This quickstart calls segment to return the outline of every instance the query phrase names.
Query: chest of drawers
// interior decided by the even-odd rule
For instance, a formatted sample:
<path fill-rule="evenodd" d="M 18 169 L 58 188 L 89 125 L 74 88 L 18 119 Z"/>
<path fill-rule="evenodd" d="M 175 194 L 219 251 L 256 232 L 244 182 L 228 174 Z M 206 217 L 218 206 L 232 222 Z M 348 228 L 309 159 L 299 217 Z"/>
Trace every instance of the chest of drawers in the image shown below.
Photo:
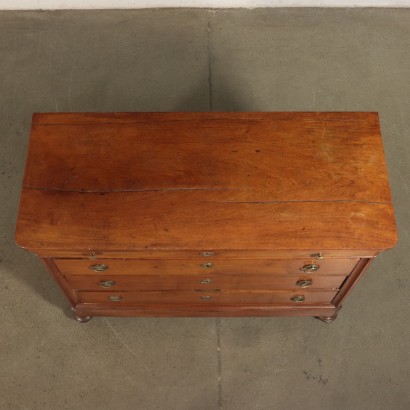
<path fill-rule="evenodd" d="M 16 232 L 16 243 L 39 256 L 66 296 L 77 320 L 84 322 L 95 316 L 315 316 L 325 321 L 333 320 L 350 290 L 377 254 L 395 245 L 396 230 L 377 113 L 350 113 L 93 113 L 34 114 Z"/>

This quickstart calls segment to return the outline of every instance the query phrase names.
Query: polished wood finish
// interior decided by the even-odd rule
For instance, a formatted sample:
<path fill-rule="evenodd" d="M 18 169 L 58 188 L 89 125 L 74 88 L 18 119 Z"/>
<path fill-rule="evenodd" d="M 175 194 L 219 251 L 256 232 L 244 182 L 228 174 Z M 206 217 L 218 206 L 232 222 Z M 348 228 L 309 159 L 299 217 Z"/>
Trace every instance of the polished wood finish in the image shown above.
<path fill-rule="evenodd" d="M 76 319 L 84 322 L 94 315 L 137 316 L 235 316 L 310 315 L 325 319 L 334 318 L 346 296 L 374 257 L 379 253 L 394 246 L 397 236 L 377 113 L 327 113 L 96 113 L 34 114 L 16 232 L 16 243 L 40 256 L 70 302 Z M 95 272 L 88 267 L 94 264 L 108 265 L 106 272 Z M 299 269 L 308 264 L 320 265 L 316 272 L 304 272 Z M 296 281 L 312 280 L 308 288 L 298 288 Z M 294 296 L 305 296 L 300 302 L 290 300 Z"/>
<path fill-rule="evenodd" d="M 372 259 L 362 259 L 359 263 L 354 269 L 347 279 L 343 288 L 337 295 L 333 301 L 334 305 L 341 307 L 344 300 L 353 288 L 353 287 L 358 280 L 363 275 L 370 265 Z"/>
<path fill-rule="evenodd" d="M 205 303 L 201 305 L 188 304 L 184 305 L 166 304 L 162 303 L 158 305 L 124 305 L 120 303 L 115 305 L 104 303 L 80 303 L 76 306 L 75 313 L 81 317 L 90 315 L 95 316 L 113 316 L 126 317 L 130 316 L 143 317 L 249 317 L 290 316 L 311 316 L 316 317 L 333 315 L 336 310 L 332 304 L 299 305 L 279 304 L 260 304 L 251 306 L 247 305 L 210 305 Z"/>
<path fill-rule="evenodd" d="M 74 289 L 70 285 L 66 279 L 62 276 L 54 262 L 50 259 L 40 258 L 40 259 L 51 275 L 67 298 L 72 308 L 73 308 L 77 305 L 79 301 L 76 293 Z"/>
<path fill-rule="evenodd" d="M 81 323 L 85 323 L 89 322 L 92 318 L 92 316 L 80 316 L 75 312 L 73 312 L 73 315 L 74 319 Z"/>
<path fill-rule="evenodd" d="M 72 115 L 64 123 L 62 114 L 51 123 L 50 115 L 36 115 L 32 130 L 16 238 L 20 245 L 41 254 L 43 249 L 107 249 L 114 250 L 226 248 L 228 242 L 231 249 L 359 249 L 385 249 L 393 246 L 396 238 L 393 215 L 377 115 L 373 113 L 257 113 L 251 114 L 229 113 L 165 113 L 157 114 L 111 115 L 109 120 L 100 115 L 78 114 L 75 122 Z M 105 227 L 101 230 L 101 220 L 105 220 Z"/>
<path fill-rule="evenodd" d="M 394 215 L 391 206 L 385 203 L 337 202 L 300 202 L 256 203 L 228 202 L 218 199 L 219 193 L 182 191 L 178 192 L 113 192 L 102 194 L 59 191 L 25 188 L 22 193 L 17 240 L 23 247 L 35 249 L 41 255 L 41 249 L 38 245 L 57 250 L 66 247 L 70 249 L 81 248 L 127 250 L 148 247 L 157 249 L 206 248 L 219 250 L 225 248 L 227 241 L 234 249 L 288 249 L 300 247 L 304 249 L 318 249 L 350 248 L 368 249 L 368 237 L 376 249 L 393 246 L 395 238 L 390 229 L 394 222 Z M 36 229 L 31 228 L 34 220 L 36 224 Z M 105 221 L 103 230 L 100 224 Z M 116 213 L 110 214 L 114 208 Z"/>
<path fill-rule="evenodd" d="M 175 191 L 181 197 L 185 190 L 208 191 L 209 199 L 234 202 L 307 201 L 357 201 L 386 203 L 391 200 L 386 173 L 380 175 L 380 169 L 385 164 L 381 146 L 377 114 L 303 113 L 255 114 L 250 118 L 239 113 L 219 114 L 219 118 L 203 113 L 172 114 L 172 113 L 157 114 L 155 120 L 142 121 L 144 114 L 135 114 L 142 119 L 136 123 L 89 123 L 85 117 L 83 124 L 43 124 L 39 115 L 32 129 L 32 140 L 24 183 L 25 188 L 95 193 L 119 191 L 152 192 L 157 193 Z M 369 174 L 378 176 L 372 184 L 368 183 Z M 363 151 L 367 151 L 371 154 L 363 157 Z M 45 162 L 43 156 L 52 153 Z M 351 167 L 356 168 L 353 179 Z"/>
<path fill-rule="evenodd" d="M 239 275 L 221 274 L 214 273 L 199 275 L 176 275 L 171 273 L 162 275 L 113 275 L 107 274 L 87 275 L 66 275 L 67 280 L 73 289 L 94 290 L 110 292 L 115 291 L 138 290 L 142 291 L 149 290 L 201 290 L 216 289 L 233 290 L 237 289 L 250 290 L 270 290 L 293 289 L 291 290 L 303 289 L 303 287 L 297 285 L 304 281 L 309 280 L 313 283 L 305 288 L 311 289 L 338 289 L 345 280 L 345 276 L 315 276 L 315 274 L 301 274 L 293 276 L 262 275 L 260 274 L 256 275 L 252 273 Z M 107 287 L 106 281 L 114 282 Z"/>
<path fill-rule="evenodd" d="M 119 304 L 142 305 L 152 304 L 157 305 L 160 303 L 180 305 L 191 304 L 193 308 L 195 304 L 220 305 L 245 305 L 276 304 L 295 305 L 303 303 L 304 305 L 324 303 L 330 304 L 337 292 L 328 290 L 326 291 L 310 291 L 306 290 L 290 291 L 266 291 L 262 292 L 258 291 L 253 292 L 247 291 L 219 291 L 215 290 L 203 291 L 148 291 L 140 292 L 136 291 L 116 292 L 89 292 L 79 291 L 78 294 L 80 302 L 87 303 L 104 303 L 114 306 Z M 299 295 L 304 297 L 304 302 L 292 302 L 291 298 Z M 114 301 L 111 298 L 119 299 Z"/>
<path fill-rule="evenodd" d="M 323 322 L 328 323 L 330 323 L 337 319 L 337 313 L 336 313 L 330 316 L 317 316 L 317 318 Z"/>
<path fill-rule="evenodd" d="M 288 260 L 290 259 L 276 260 L 272 259 L 260 260 L 220 259 L 216 261 L 212 258 L 178 260 L 176 259 L 147 259 L 143 260 L 129 259 L 98 259 L 94 260 L 72 259 L 55 259 L 54 262 L 63 274 L 84 275 L 94 275 L 93 266 L 101 264 L 106 265 L 105 275 L 157 275 L 163 273 L 171 276 L 176 275 L 239 274 L 299 275 L 305 272 L 301 269 L 306 265 L 313 264 L 319 266 L 318 270 L 312 273 L 313 276 L 326 275 L 342 275 L 347 276 L 360 259 L 330 259 L 318 260 L 311 258 Z"/>
<path fill-rule="evenodd" d="M 90 260 L 115 258 L 120 259 L 191 259 L 201 257 L 203 258 L 202 253 L 210 251 L 204 247 L 203 249 L 171 250 L 117 250 L 95 249 L 83 250 L 67 249 L 63 250 L 41 249 L 41 253 L 42 257 L 51 258 L 71 258 L 76 259 L 81 258 Z M 305 250 L 254 250 L 239 250 L 219 249 L 217 250 L 212 250 L 212 259 L 216 260 L 221 259 L 236 259 L 240 260 L 249 259 L 261 259 L 265 260 L 278 259 L 301 258 L 305 259 L 310 258 L 317 259 L 317 249 Z M 376 249 L 358 250 L 332 250 L 328 249 L 319 253 L 326 259 L 344 259 L 373 258 L 381 251 Z"/>

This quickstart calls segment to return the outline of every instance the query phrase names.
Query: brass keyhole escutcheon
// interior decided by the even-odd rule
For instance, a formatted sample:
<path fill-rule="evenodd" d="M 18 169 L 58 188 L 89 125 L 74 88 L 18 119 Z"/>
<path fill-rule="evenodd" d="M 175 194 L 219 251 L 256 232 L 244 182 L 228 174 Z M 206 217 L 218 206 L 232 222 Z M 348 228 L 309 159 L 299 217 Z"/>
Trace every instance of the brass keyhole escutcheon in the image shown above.
<path fill-rule="evenodd" d="M 109 288 L 117 284 L 115 283 L 117 282 L 110 280 L 104 280 L 106 281 L 102 281 L 98 283 L 99 286 L 103 288 Z"/>
<path fill-rule="evenodd" d="M 123 297 L 121 296 L 109 296 L 108 298 L 109 300 L 114 302 L 118 302 L 123 300 Z"/>
<path fill-rule="evenodd" d="M 311 286 L 313 282 L 312 279 L 301 279 L 303 280 L 298 280 L 296 283 L 297 286 L 302 288 L 306 288 Z"/>
<path fill-rule="evenodd" d="M 314 272 L 316 271 L 321 267 L 317 264 L 313 263 L 311 264 L 307 264 L 305 265 L 301 268 L 299 269 L 305 272 Z"/>
<path fill-rule="evenodd" d="M 205 252 L 201 252 L 200 255 L 204 257 L 209 257 L 214 256 L 214 252 L 212 251 L 203 251 Z"/>
<path fill-rule="evenodd" d="M 209 269 L 214 267 L 214 264 L 210 262 L 202 264 L 200 266 L 205 269 Z"/>
<path fill-rule="evenodd" d="M 297 303 L 303 302 L 305 299 L 306 298 L 302 295 L 295 295 L 291 297 L 290 300 Z"/>
<path fill-rule="evenodd" d="M 213 282 L 212 279 L 206 278 L 208 279 L 204 279 L 199 282 L 202 284 L 211 284 Z"/>
<path fill-rule="evenodd" d="M 205 296 L 201 296 L 200 299 L 206 301 L 211 300 L 212 297 L 209 295 L 203 295 Z"/>
<path fill-rule="evenodd" d="M 102 264 L 96 264 L 89 266 L 89 270 L 90 269 L 96 272 L 102 272 L 108 269 L 109 267 L 108 265 Z"/>

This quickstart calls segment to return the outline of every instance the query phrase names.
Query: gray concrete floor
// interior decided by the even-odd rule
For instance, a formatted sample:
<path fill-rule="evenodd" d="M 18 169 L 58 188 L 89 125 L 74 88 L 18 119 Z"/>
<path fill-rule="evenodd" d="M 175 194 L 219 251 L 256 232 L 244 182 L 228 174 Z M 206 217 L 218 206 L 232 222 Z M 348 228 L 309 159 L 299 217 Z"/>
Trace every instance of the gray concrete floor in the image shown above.
<path fill-rule="evenodd" d="M 0 409 L 43 410 L 174 409 L 179 410 L 242 409 L 367 410 L 410 409 L 409 253 L 410 147 L 410 10 L 340 9 L 261 9 L 253 10 L 164 10 L 65 12 L 0 12 L 0 234 L 1 251 Z M 13 239 L 24 161 L 32 112 L 65 111 L 178 111 L 224 110 L 310 111 L 365 110 L 379 111 L 399 230 L 400 242 L 394 250 L 380 256 L 350 296 L 336 322 L 328 325 L 311 318 L 204 318 L 153 319 L 141 318 L 95 318 L 84 326 L 70 319 L 66 301 L 35 257 L 14 246 Z"/>

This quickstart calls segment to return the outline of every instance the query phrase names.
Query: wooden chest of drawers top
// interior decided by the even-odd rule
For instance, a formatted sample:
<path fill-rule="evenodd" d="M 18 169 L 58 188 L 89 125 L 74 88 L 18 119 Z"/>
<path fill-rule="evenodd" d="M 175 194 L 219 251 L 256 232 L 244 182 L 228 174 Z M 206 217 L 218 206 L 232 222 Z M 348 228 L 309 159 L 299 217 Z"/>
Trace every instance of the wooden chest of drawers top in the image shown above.
<path fill-rule="evenodd" d="M 146 254 L 156 258 L 158 252 L 169 257 L 188 256 L 194 257 L 203 250 L 227 257 L 281 255 L 289 251 L 304 257 L 312 252 L 326 252 L 331 256 L 370 256 L 395 245 L 396 237 L 395 224 L 377 113 L 186 113 L 34 114 L 16 234 L 18 244 L 44 257 L 69 257 L 94 255 L 100 257 L 142 257 Z"/>

